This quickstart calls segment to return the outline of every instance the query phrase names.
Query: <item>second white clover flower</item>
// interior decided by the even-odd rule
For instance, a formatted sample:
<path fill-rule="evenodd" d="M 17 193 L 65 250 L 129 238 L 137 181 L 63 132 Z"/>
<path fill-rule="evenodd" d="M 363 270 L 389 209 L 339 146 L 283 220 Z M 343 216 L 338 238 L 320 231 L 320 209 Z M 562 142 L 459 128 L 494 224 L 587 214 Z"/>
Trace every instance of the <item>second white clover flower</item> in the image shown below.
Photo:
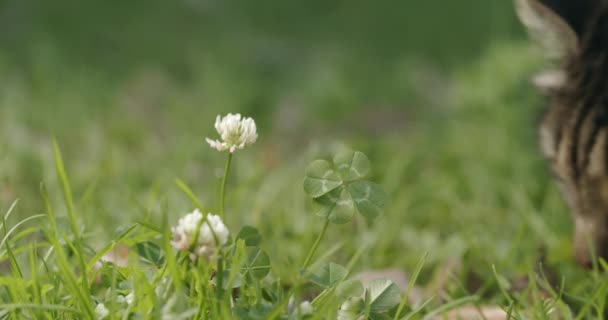
<path fill-rule="evenodd" d="M 174 237 L 172 244 L 175 249 L 182 251 L 190 251 L 191 258 L 194 259 L 198 256 L 202 256 L 209 258 L 214 254 L 217 249 L 225 244 L 228 240 L 229 232 L 219 216 L 211 214 L 206 216 L 207 221 L 203 221 L 203 215 L 197 208 L 196 210 L 180 219 L 179 220 L 177 226 L 171 229 Z M 198 227 L 198 235 L 196 241 L 194 239 L 197 233 Z"/>
<path fill-rule="evenodd" d="M 255 143 L 258 136 L 255 121 L 251 118 L 243 117 L 239 114 L 229 114 L 224 117 L 217 116 L 215 124 L 215 127 L 221 138 L 221 140 L 213 140 L 207 137 L 206 140 L 210 146 L 220 151 L 225 151 L 227 150 L 232 153 L 238 149 L 242 149 Z"/>
<path fill-rule="evenodd" d="M 103 303 L 99 303 L 95 308 L 95 312 L 98 320 L 101 320 L 107 318 L 110 314 L 110 312 Z"/>

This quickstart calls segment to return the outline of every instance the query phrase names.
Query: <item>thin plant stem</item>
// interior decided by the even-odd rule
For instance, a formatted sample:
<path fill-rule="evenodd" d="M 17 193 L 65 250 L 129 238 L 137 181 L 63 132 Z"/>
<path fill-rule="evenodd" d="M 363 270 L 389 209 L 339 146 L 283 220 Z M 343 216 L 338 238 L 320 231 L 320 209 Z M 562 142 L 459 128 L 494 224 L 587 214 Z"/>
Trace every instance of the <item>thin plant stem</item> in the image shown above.
<path fill-rule="evenodd" d="M 232 152 L 229 152 L 225 167 L 224 174 L 222 181 L 220 195 L 220 216 L 222 220 L 224 219 L 225 199 L 225 193 L 227 181 L 228 176 L 232 160 L 232 156 L 233 156 Z"/>
<path fill-rule="evenodd" d="M 327 219 L 326 220 L 321 231 L 319 235 L 308 254 L 302 268 L 302 273 L 304 273 L 309 266 L 314 255 L 321 241 L 324 236 L 331 220 Z"/>

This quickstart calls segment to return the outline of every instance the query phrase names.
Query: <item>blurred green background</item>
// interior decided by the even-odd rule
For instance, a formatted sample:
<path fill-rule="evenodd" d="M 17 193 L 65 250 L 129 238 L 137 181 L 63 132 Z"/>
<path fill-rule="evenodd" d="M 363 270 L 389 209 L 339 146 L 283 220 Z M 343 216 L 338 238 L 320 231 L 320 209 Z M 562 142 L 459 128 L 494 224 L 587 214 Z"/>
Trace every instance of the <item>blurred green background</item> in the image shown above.
<path fill-rule="evenodd" d="M 311 242 L 321 223 L 308 210 L 301 184 L 306 164 L 344 145 L 366 151 L 373 163 L 376 177 L 392 199 L 383 218 L 370 227 L 362 222 L 334 228 L 327 243 L 347 242 L 341 253 L 345 261 L 362 245 L 370 247 L 361 267 L 399 266 L 411 268 L 425 251 L 431 250 L 431 264 L 453 256 L 466 256 L 477 272 L 488 275 L 490 263 L 509 270 L 532 270 L 541 247 L 548 248 L 551 263 L 571 266 L 570 225 L 568 214 L 554 189 L 536 149 L 534 125 L 541 104 L 527 78 L 542 65 L 540 57 L 531 48 L 508 0 L 304 1 L 259 0 L 89 1 L 0 0 L 0 203 L 3 211 L 18 197 L 17 218 L 43 211 L 38 190 L 40 181 L 45 181 L 59 212 L 63 212 L 50 143 L 55 136 L 62 150 L 81 219 L 94 242 L 112 238 L 114 229 L 134 220 L 160 221 L 164 209 L 174 221 L 193 207 L 172 182 L 178 177 L 186 181 L 204 203 L 215 209 L 224 156 L 208 148 L 203 138 L 216 136 L 213 127 L 216 115 L 237 112 L 256 118 L 260 137 L 257 145 L 236 155 L 229 187 L 228 225 L 254 224 L 267 238 L 267 249 L 280 264 L 297 266 L 305 251 L 301 244 Z"/>

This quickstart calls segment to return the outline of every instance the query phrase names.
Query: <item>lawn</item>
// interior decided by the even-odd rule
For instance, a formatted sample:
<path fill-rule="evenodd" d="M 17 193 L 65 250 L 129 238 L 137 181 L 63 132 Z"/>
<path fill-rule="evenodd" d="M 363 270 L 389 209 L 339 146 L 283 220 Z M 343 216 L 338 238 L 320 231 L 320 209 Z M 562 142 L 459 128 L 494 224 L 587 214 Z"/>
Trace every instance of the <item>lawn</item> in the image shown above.
<path fill-rule="evenodd" d="M 577 268 L 572 257 L 570 216 L 537 149 L 535 125 L 544 103 L 528 79 L 543 66 L 543 59 L 521 34 L 508 4 L 497 1 L 470 1 L 435 11 L 442 4 L 402 4 L 405 18 L 392 11 L 390 0 L 372 7 L 359 2 L 347 7 L 313 1 L 307 9 L 267 0 L 258 8 L 236 0 L 232 6 L 202 1 L 200 12 L 184 5 L 168 10 L 156 1 L 152 13 L 135 17 L 123 35 L 117 31 L 137 7 L 78 6 L 92 16 L 89 24 L 79 16 L 60 16 L 61 4 L 30 11 L 9 1 L 2 9 L 31 14 L 31 29 L 4 33 L 7 45 L 0 53 L 0 319 L 354 319 L 425 319 L 465 306 L 499 307 L 515 319 L 597 319 L 607 315 L 608 279 L 603 264 L 588 272 Z M 349 154 L 347 150 L 361 151 L 372 165 L 360 184 L 377 188 L 382 214 L 372 219 L 369 209 L 331 210 L 345 219 L 338 221 L 314 214 L 324 200 L 313 200 L 304 182 L 314 160 Z M 230 236 L 225 244 L 208 256 L 176 249 L 172 227 L 196 208 L 222 217 Z M 218 139 L 215 116 L 238 112 L 256 121 L 258 138 L 254 144 L 234 152 L 226 182 L 225 209 L 221 198 L 227 153 L 210 148 L 205 138 Z M 406 300 L 395 284 L 380 280 L 365 288 L 352 278 L 361 271 L 399 269 L 414 278 L 420 299 Z M 86 33 L 112 35 L 118 50 L 90 48 Z M 164 45 L 142 39 L 143 30 L 154 30 Z M 178 18 L 189 14 L 202 16 L 200 24 Z M 156 20 L 174 21 L 167 31 L 155 25 Z M 448 35 L 446 21 L 464 21 Z M 358 179 L 343 182 L 351 196 Z M 105 18 L 116 19 L 118 26 L 106 29 Z M 33 38 L 32 43 L 20 39 L 25 33 Z M 280 11 L 286 17 L 269 22 Z"/>

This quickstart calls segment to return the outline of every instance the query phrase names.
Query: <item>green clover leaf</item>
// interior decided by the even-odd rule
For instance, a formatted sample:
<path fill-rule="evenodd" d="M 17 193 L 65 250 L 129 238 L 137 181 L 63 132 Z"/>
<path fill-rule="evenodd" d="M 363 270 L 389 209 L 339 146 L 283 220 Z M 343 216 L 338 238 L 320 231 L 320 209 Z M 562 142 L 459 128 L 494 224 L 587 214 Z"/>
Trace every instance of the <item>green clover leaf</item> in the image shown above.
<path fill-rule="evenodd" d="M 165 259 L 162 253 L 161 247 L 152 242 L 148 241 L 144 241 L 136 244 L 137 253 L 142 259 L 148 263 L 161 267 L 163 264 Z"/>
<path fill-rule="evenodd" d="M 304 180 L 304 189 L 311 197 L 316 198 L 320 197 L 328 193 L 342 185 L 342 180 L 334 170 L 328 161 L 322 160 L 315 160 L 306 168 L 306 176 Z"/>
<path fill-rule="evenodd" d="M 335 155 L 333 161 L 337 171 L 343 181 L 347 182 L 362 179 L 368 176 L 370 171 L 370 162 L 367 156 L 361 152 L 357 151 L 344 151 Z"/>
<path fill-rule="evenodd" d="M 244 226 L 239 232 L 236 237 L 235 242 L 242 239 L 247 247 L 251 247 L 256 246 L 260 244 L 262 238 L 259 232 L 256 228 L 249 226 Z"/>
<path fill-rule="evenodd" d="M 235 275 L 235 277 L 231 287 L 229 289 L 229 284 L 227 279 L 229 279 L 230 275 L 230 270 L 224 270 L 222 273 L 222 278 L 227 280 L 223 280 L 222 286 L 224 290 L 228 290 L 232 289 L 239 288 L 243 285 L 243 278 L 242 274 L 237 272 Z M 218 285 L 218 276 L 216 276 L 212 279 L 212 283 L 216 286 Z"/>
<path fill-rule="evenodd" d="M 399 304 L 401 300 L 401 290 L 396 284 L 389 280 L 385 279 L 373 280 L 369 285 L 368 291 L 370 300 L 365 302 L 370 305 L 370 311 L 377 313 L 385 312 L 393 307 Z"/>
<path fill-rule="evenodd" d="M 350 297 L 357 297 L 363 295 L 364 291 L 362 284 L 359 280 L 351 279 L 350 280 L 346 280 L 339 284 L 336 288 L 336 296 L 343 299 L 346 299 Z"/>
<path fill-rule="evenodd" d="M 347 277 L 348 273 L 347 269 L 340 265 L 334 263 L 330 263 L 325 265 L 321 268 L 314 272 L 310 277 L 310 281 L 324 288 L 331 288 L 335 286 L 341 282 Z"/>
<path fill-rule="evenodd" d="M 307 167 L 304 183 L 304 189 L 313 199 L 313 208 L 315 213 L 320 216 L 325 217 L 334 223 L 341 224 L 349 222 L 357 211 L 370 221 L 381 214 L 386 201 L 386 196 L 377 184 L 364 180 L 370 173 L 370 161 L 366 155 L 358 151 L 344 151 L 335 155 L 333 159 L 333 165 L 324 160 L 316 160 Z"/>
<path fill-rule="evenodd" d="M 256 247 L 248 247 L 247 250 L 247 259 L 245 263 L 241 269 L 242 274 L 251 276 L 253 279 L 260 280 L 267 276 L 270 271 L 270 259 L 267 253 Z"/>
<path fill-rule="evenodd" d="M 377 184 L 366 181 L 356 181 L 347 186 L 348 192 L 353 200 L 358 212 L 370 220 L 375 218 L 381 214 L 386 201 L 386 195 Z"/>
<path fill-rule="evenodd" d="M 332 222 L 338 224 L 343 224 L 349 222 L 352 218 L 355 212 L 355 203 L 347 191 L 345 187 L 341 187 L 317 199 L 314 199 L 313 203 L 315 212 L 318 216 L 326 217 Z"/>
<path fill-rule="evenodd" d="M 338 311 L 337 316 L 337 320 L 355 320 L 360 319 L 364 309 L 364 304 L 363 300 L 359 297 L 351 297 L 344 302 Z"/>

